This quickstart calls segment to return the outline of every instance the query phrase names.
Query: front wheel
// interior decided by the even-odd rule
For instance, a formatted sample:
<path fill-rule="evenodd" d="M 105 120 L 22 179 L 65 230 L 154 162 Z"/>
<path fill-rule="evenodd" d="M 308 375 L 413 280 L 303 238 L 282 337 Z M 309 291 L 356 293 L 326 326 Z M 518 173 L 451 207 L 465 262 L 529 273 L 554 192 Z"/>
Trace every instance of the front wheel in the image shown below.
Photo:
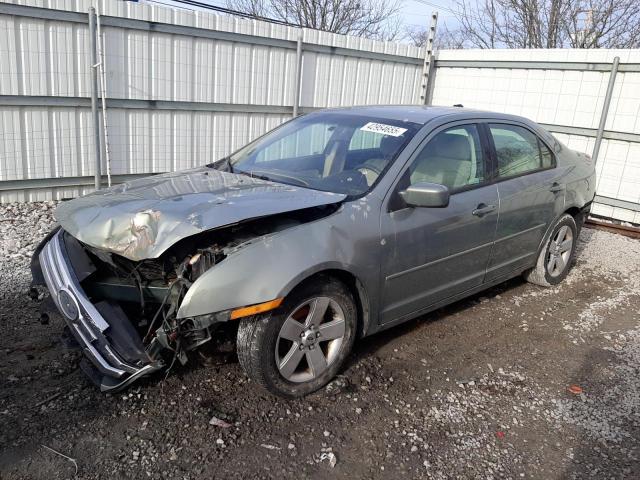
<path fill-rule="evenodd" d="M 304 396 L 326 385 L 336 374 L 351 350 L 355 337 L 357 313 L 353 296 L 343 284 L 334 278 L 322 275 L 306 282 L 294 290 L 276 311 L 242 320 L 238 329 L 237 348 L 239 361 L 248 376 L 274 394 L 285 397 L 292 398 Z"/>
<path fill-rule="evenodd" d="M 525 273 L 525 279 L 530 282 L 541 286 L 551 286 L 559 284 L 568 274 L 574 257 L 577 240 L 577 227 L 574 218 L 568 214 L 564 214 L 557 221 L 553 228 L 549 237 L 540 252 L 537 260 L 536 267 Z"/>

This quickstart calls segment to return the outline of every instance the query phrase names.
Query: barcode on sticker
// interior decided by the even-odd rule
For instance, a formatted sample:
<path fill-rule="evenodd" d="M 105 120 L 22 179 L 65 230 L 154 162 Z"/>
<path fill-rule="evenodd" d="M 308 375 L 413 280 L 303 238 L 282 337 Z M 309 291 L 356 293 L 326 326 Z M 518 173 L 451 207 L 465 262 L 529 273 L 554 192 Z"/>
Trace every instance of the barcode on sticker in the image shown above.
<path fill-rule="evenodd" d="M 359 129 L 362 131 L 370 132 L 397 137 L 398 137 L 405 133 L 407 129 L 391 125 L 383 124 L 379 123 L 369 122 Z"/>

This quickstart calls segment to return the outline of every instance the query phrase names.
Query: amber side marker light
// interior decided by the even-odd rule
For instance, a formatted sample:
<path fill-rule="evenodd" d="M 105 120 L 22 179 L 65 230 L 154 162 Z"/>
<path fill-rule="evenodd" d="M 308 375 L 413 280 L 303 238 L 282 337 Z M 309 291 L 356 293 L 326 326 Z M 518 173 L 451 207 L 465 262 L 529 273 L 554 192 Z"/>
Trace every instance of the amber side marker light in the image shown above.
<path fill-rule="evenodd" d="M 261 313 L 272 310 L 278 308 L 281 304 L 285 298 L 279 298 L 266 302 L 262 303 L 244 307 L 232 310 L 230 315 L 230 319 L 233 320 L 256 314 Z"/>

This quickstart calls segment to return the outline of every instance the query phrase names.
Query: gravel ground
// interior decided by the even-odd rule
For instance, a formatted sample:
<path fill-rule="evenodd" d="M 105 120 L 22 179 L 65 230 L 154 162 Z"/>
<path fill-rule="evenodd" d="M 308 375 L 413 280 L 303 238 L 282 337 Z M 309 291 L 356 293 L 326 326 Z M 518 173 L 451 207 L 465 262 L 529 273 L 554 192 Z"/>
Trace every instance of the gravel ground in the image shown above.
<path fill-rule="evenodd" d="M 46 326 L 38 322 L 38 304 L 25 295 L 29 282 L 28 261 L 34 246 L 52 227 L 52 203 L 0 205 L 0 478 L 245 478 L 396 478 L 402 474 L 415 478 L 640 478 L 640 241 L 609 233 L 585 228 L 581 235 L 577 263 L 565 282 L 557 288 L 544 289 L 515 280 L 386 332 L 360 341 L 341 376 L 324 390 L 302 400 L 285 401 L 270 396 L 246 379 L 228 342 L 210 348 L 191 363 L 168 376 L 149 379 L 122 394 L 103 395 L 90 385 L 78 368 L 79 353 L 66 349 L 60 339 L 63 323 L 57 316 Z"/>

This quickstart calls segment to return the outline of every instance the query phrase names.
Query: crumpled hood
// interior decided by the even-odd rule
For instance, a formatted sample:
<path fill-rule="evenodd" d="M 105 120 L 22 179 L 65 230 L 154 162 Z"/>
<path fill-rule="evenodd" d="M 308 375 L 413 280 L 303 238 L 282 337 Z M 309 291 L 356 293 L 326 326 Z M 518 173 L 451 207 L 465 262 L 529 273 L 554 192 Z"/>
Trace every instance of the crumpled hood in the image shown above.
<path fill-rule="evenodd" d="M 159 256 L 179 240 L 202 232 L 254 218 L 339 202 L 345 199 L 346 195 L 319 191 L 272 182 L 204 167 L 190 170 L 149 177 L 129 182 L 63 203 L 56 209 L 55 216 L 62 228 L 82 242 L 91 246 L 113 252 L 135 261 Z"/>

